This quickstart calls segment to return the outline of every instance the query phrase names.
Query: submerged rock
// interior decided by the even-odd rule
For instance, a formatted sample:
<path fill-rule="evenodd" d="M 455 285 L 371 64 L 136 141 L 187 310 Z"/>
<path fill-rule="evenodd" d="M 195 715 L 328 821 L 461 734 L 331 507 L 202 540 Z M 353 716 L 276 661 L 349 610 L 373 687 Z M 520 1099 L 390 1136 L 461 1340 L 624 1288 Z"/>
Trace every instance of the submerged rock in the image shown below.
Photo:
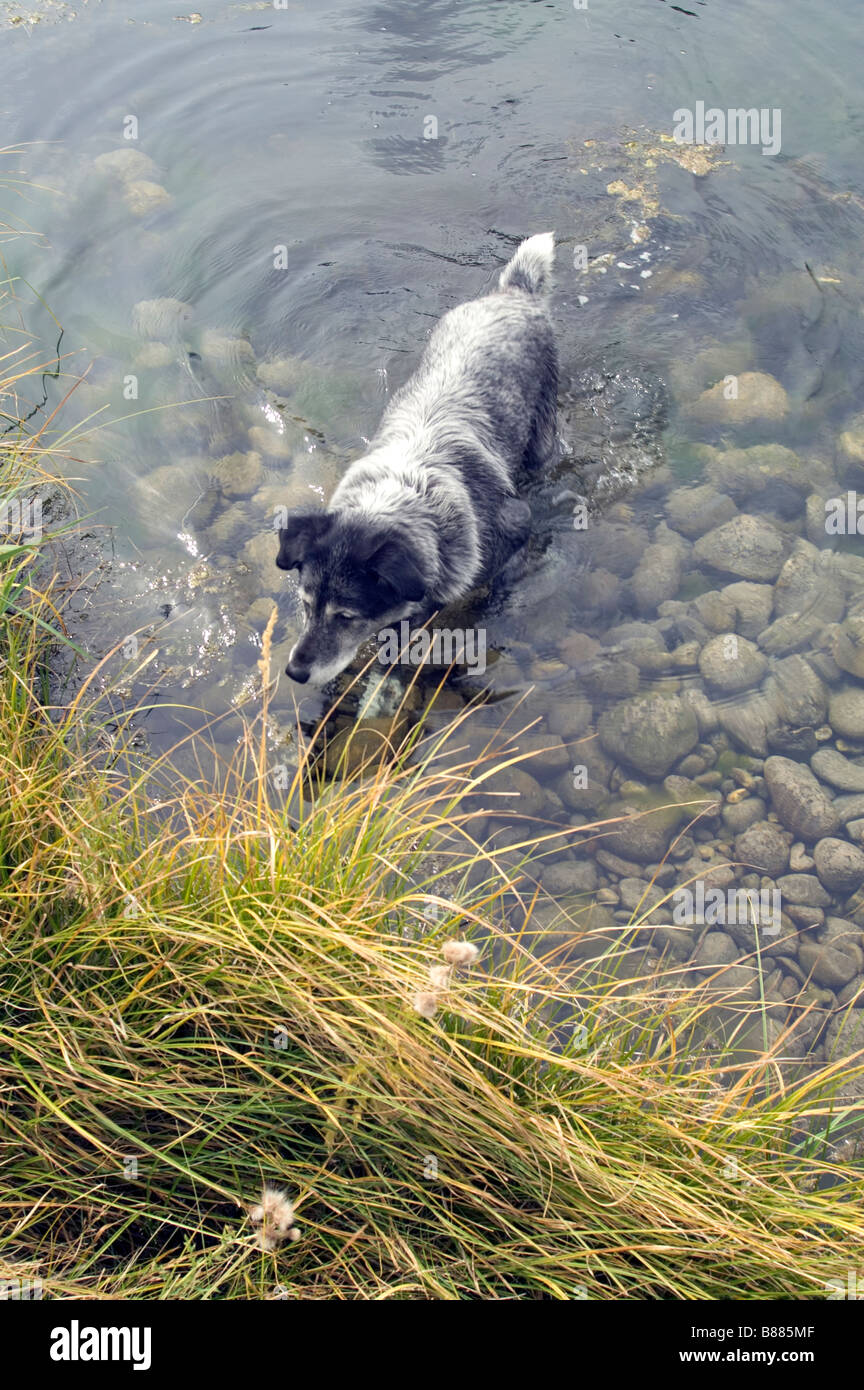
<path fill-rule="evenodd" d="M 828 720 L 835 733 L 853 740 L 864 740 L 864 690 L 852 687 L 847 687 L 833 692 L 830 698 L 828 714 Z"/>
<path fill-rule="evenodd" d="M 250 496 L 260 488 L 264 479 L 264 470 L 260 454 L 252 451 L 246 453 L 238 452 L 223 457 L 210 465 L 210 471 L 214 480 L 221 488 L 226 497 L 237 498 Z"/>
<path fill-rule="evenodd" d="M 785 548 L 783 538 L 773 525 L 764 518 L 746 514 L 734 518 L 715 530 L 700 538 L 694 545 L 694 558 L 720 572 L 735 575 L 745 580 L 758 581 L 774 581 L 782 568 Z"/>
<path fill-rule="evenodd" d="M 681 758 L 691 751 L 699 740 L 699 729 L 695 713 L 676 696 L 666 697 L 654 694 L 645 694 L 623 701 L 604 713 L 599 720 L 598 733 L 604 749 L 613 756 L 651 777 L 662 777 Z"/>
<path fill-rule="evenodd" d="M 819 841 L 814 848 L 815 868 L 821 882 L 831 891 L 841 893 L 850 893 L 856 891 L 864 882 L 864 851 L 846 841 L 831 836 Z"/>
<path fill-rule="evenodd" d="M 853 763 L 842 754 L 831 748 L 819 748 L 810 759 L 811 770 L 820 778 L 843 792 L 864 792 L 864 766 Z"/>
<path fill-rule="evenodd" d="M 744 372 L 728 383 L 724 380 L 702 393 L 697 400 L 681 410 L 682 417 L 697 423 L 731 427 L 747 425 L 759 422 L 778 422 L 788 414 L 789 404 L 786 391 L 774 377 L 762 372 Z"/>
<path fill-rule="evenodd" d="M 774 809 L 782 823 L 806 842 L 832 835 L 840 823 L 839 814 L 810 769 L 785 757 L 773 756 L 765 761 L 764 772 Z"/>
<path fill-rule="evenodd" d="M 734 517 L 737 509 L 729 496 L 706 484 L 700 486 L 679 488 L 669 494 L 666 506 L 667 519 L 669 526 L 691 540 L 696 540 L 708 531 L 721 525 Z"/>
<path fill-rule="evenodd" d="M 146 180 L 135 180 L 125 184 L 123 199 L 129 209 L 135 216 L 142 217 L 173 201 L 172 196 L 162 185 Z"/>
<path fill-rule="evenodd" d="M 736 693 L 758 684 L 768 671 L 768 661 L 764 654 L 748 639 L 728 633 L 713 638 L 704 645 L 699 658 L 699 669 L 706 682 L 716 690 L 726 693 Z"/>
<path fill-rule="evenodd" d="M 93 165 L 99 172 L 109 174 L 126 182 L 130 181 L 155 180 L 159 170 L 153 160 L 141 151 L 129 147 L 103 153 L 93 161 Z"/>
<path fill-rule="evenodd" d="M 174 341 L 183 328 L 192 318 L 193 310 L 190 305 L 173 298 L 160 298 L 151 300 L 142 300 L 135 305 L 132 312 L 133 327 L 138 335 L 144 338 L 166 342 Z"/>
<path fill-rule="evenodd" d="M 850 615 L 837 631 L 832 646 L 832 654 L 839 668 L 864 681 L 864 614 L 860 614 Z"/>
<path fill-rule="evenodd" d="M 754 824 L 735 837 L 735 858 L 743 864 L 752 866 L 774 878 L 784 873 L 789 864 L 790 852 L 789 837 L 771 822 L 763 821 Z"/>

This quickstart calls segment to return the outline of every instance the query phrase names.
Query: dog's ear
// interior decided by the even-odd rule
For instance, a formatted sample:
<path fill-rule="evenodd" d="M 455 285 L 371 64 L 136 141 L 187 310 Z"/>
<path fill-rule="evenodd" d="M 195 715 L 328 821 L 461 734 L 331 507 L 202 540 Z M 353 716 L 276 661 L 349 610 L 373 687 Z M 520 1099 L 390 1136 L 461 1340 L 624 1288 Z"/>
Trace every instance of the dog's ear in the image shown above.
<path fill-rule="evenodd" d="M 300 511 L 287 517 L 284 526 L 279 529 L 280 548 L 276 561 L 277 566 L 285 570 L 289 570 L 300 567 L 312 546 L 320 540 L 331 525 L 332 518 L 326 511 Z"/>
<path fill-rule="evenodd" d="M 404 544 L 396 540 L 386 540 L 368 557 L 367 569 L 377 580 L 392 590 L 398 603 L 419 601 L 426 592 L 426 582 L 415 557 Z"/>

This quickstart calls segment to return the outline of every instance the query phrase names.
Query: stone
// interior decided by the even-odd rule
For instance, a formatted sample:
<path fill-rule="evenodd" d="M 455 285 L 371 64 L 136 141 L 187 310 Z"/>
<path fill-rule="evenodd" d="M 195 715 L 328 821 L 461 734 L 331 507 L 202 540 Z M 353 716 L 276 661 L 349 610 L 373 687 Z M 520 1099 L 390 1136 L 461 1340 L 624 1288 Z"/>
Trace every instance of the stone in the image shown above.
<path fill-rule="evenodd" d="M 212 464 L 210 470 L 213 479 L 221 488 L 227 498 L 238 498 L 250 496 L 262 485 L 264 478 L 264 470 L 260 454 L 253 452 L 238 452 L 225 456 Z"/>
<path fill-rule="evenodd" d="M 702 393 L 695 402 L 682 408 L 682 417 L 698 423 L 731 427 L 748 425 L 758 422 L 779 422 L 787 415 L 789 408 L 787 392 L 773 376 L 759 372 L 745 372 L 734 378 L 737 389 L 735 394 L 730 396 L 731 386 L 722 381 Z"/>
<path fill-rule="evenodd" d="M 133 327 L 140 337 L 156 341 L 173 342 L 192 317 L 194 311 L 190 305 L 172 298 L 160 298 L 140 301 L 133 307 L 132 315 Z"/>
<path fill-rule="evenodd" d="M 774 755 L 765 760 L 764 773 L 773 806 L 781 822 L 797 836 L 807 842 L 830 836 L 840 823 L 839 814 L 809 768 L 790 759 Z"/>
<path fill-rule="evenodd" d="M 673 546 L 656 544 L 649 546 L 645 551 L 630 581 L 634 601 L 639 614 L 650 614 L 656 612 L 658 605 L 674 596 L 680 587 L 681 571 L 681 552 Z"/>
<path fill-rule="evenodd" d="M 724 829 L 729 835 L 736 836 L 741 834 L 753 825 L 764 820 L 767 810 L 765 801 L 759 797 L 751 796 L 737 802 L 724 805 L 722 812 L 722 817 Z"/>
<path fill-rule="evenodd" d="M 815 775 L 832 786 L 843 792 L 864 792 L 864 766 L 852 762 L 842 754 L 831 748 L 824 747 L 817 750 L 810 759 L 810 766 Z"/>
<path fill-rule="evenodd" d="M 668 495 L 666 506 L 666 513 L 669 526 L 691 540 L 697 539 L 708 531 L 721 525 L 735 516 L 737 510 L 732 499 L 709 485 L 678 488 Z"/>
<path fill-rule="evenodd" d="M 752 642 L 734 633 L 725 633 L 710 639 L 702 649 L 699 659 L 699 669 L 706 682 L 716 691 L 723 693 L 737 693 L 756 685 L 764 678 L 768 668 L 767 658 Z"/>
<path fill-rule="evenodd" d="M 824 908 L 831 905 L 831 898 L 815 876 L 801 873 L 793 873 L 778 876 L 776 885 L 784 898 L 795 904 L 816 908 Z"/>
<path fill-rule="evenodd" d="M 864 613 L 858 613 L 847 617 L 837 630 L 831 649 L 833 657 L 840 669 L 864 681 Z"/>
<path fill-rule="evenodd" d="M 776 878 L 784 872 L 789 862 L 789 840 L 772 822 L 763 821 L 753 824 L 735 837 L 735 857 L 740 863 L 751 866 L 764 872 L 772 878 Z"/>
<path fill-rule="evenodd" d="M 825 1055 L 828 1062 L 837 1062 L 864 1051 L 864 1008 L 851 1008 L 835 1016 L 828 1023 L 825 1036 Z M 864 1070 L 853 1067 L 851 1076 L 840 1076 L 838 1088 L 838 1098 L 846 1098 L 860 1101 L 864 1096 Z"/>
<path fill-rule="evenodd" d="M 864 689 L 846 687 L 833 692 L 830 698 L 828 713 L 828 721 L 835 733 L 850 739 L 864 741 Z"/>
<path fill-rule="evenodd" d="M 778 444 L 761 444 L 745 449 L 715 451 L 707 461 L 705 472 L 709 481 L 720 490 L 727 493 L 740 505 L 748 505 L 754 496 L 764 495 L 771 499 L 780 488 L 796 490 L 801 497 L 810 492 L 817 477 L 821 481 L 824 470 L 814 469 L 810 460 L 804 460 L 791 450 Z"/>
<path fill-rule="evenodd" d="M 852 924 L 843 919 L 828 917 L 825 927 L 816 940 L 806 939 L 799 943 L 798 961 L 802 969 L 812 976 L 816 983 L 835 990 L 843 987 L 864 968 L 864 956 L 860 944 L 860 934 Z"/>
<path fill-rule="evenodd" d="M 130 211 L 137 217 L 144 217 L 173 201 L 172 196 L 163 186 L 148 180 L 135 180 L 126 183 L 124 187 L 123 199 Z"/>
<path fill-rule="evenodd" d="M 594 892 L 597 887 L 597 873 L 595 865 L 591 860 L 576 860 L 547 865 L 542 871 L 541 880 L 544 890 L 553 896 L 560 897 L 570 894 L 584 894 Z"/>
<path fill-rule="evenodd" d="M 736 617 L 732 625 L 739 634 L 748 638 L 757 638 L 770 621 L 773 608 L 773 586 L 765 584 L 758 584 L 746 581 L 740 581 L 724 587 L 720 592 L 722 597 L 734 605 Z"/>
<path fill-rule="evenodd" d="M 650 777 L 663 777 L 674 764 L 691 751 L 699 740 L 699 726 L 694 712 L 676 696 L 666 697 L 655 694 L 644 694 L 623 701 L 603 713 L 597 725 L 600 740 L 607 753 Z"/>
<path fill-rule="evenodd" d="M 777 530 L 766 518 L 745 514 L 736 517 L 698 540 L 694 546 L 694 557 L 697 561 L 723 573 L 734 575 L 745 580 L 766 582 L 776 579 L 784 563 L 784 540 Z"/>
<path fill-rule="evenodd" d="M 155 179 L 158 173 L 157 167 L 152 159 L 144 153 L 129 147 L 107 152 L 96 157 L 93 162 L 94 168 L 100 172 L 109 174 L 124 181 L 149 180 Z"/>
<path fill-rule="evenodd" d="M 857 846 L 835 837 L 826 837 L 815 844 L 813 854 L 816 872 L 822 884 L 831 891 L 846 894 L 854 892 L 864 884 L 864 851 Z"/>

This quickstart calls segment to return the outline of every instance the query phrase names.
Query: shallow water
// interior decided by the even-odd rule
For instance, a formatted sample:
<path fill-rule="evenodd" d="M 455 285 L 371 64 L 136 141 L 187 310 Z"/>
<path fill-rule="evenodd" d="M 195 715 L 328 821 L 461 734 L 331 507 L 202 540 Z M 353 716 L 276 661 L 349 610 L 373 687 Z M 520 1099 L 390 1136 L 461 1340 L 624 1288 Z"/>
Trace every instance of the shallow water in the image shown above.
<path fill-rule="evenodd" d="M 864 725 L 832 721 L 828 699 L 837 688 L 864 692 L 864 661 L 856 644 L 862 537 L 827 532 L 823 502 L 864 484 L 864 447 L 855 434 L 864 363 L 860 69 L 854 0 L 836 0 L 827 13 L 801 0 L 672 4 L 530 2 L 209 4 L 199 19 L 178 17 L 176 0 L 56 10 L 4 32 L 4 143 L 26 147 L 21 164 L 37 186 L 22 200 L 3 190 L 8 253 L 27 322 L 48 345 L 62 323 L 63 379 L 46 383 L 51 404 L 89 367 L 63 418 L 90 422 L 69 468 L 91 521 L 88 555 L 106 576 L 77 600 L 72 634 L 97 656 L 121 643 L 106 671 L 126 675 L 126 706 L 151 705 L 136 721 L 143 750 L 158 752 L 217 715 L 216 743 L 229 753 L 241 727 L 232 706 L 253 688 L 269 597 L 279 600 L 276 659 L 283 663 L 296 628 L 294 584 L 274 568 L 273 507 L 325 495 L 373 431 L 388 394 L 407 376 L 440 313 L 489 287 L 520 237 L 554 226 L 560 241 L 553 308 L 563 367 L 560 462 L 534 490 L 535 538 L 510 587 L 470 614 L 487 645 L 488 671 L 451 682 L 451 708 L 485 684 L 568 744 L 600 729 L 604 753 L 564 751 L 538 768 L 529 813 L 564 823 L 669 799 L 667 772 L 695 778 L 702 793 L 733 799 L 675 853 L 682 867 L 717 864 L 734 851 L 742 791 L 771 805 L 762 759 L 779 753 L 805 764 L 819 745 L 847 758 L 841 777 L 862 776 Z M 808 579 L 785 597 L 768 588 L 694 610 L 691 601 L 756 575 L 692 545 L 735 513 L 752 515 L 785 560 L 798 537 L 851 560 L 842 570 L 798 548 Z M 673 755 L 632 759 L 603 714 L 640 691 L 702 700 L 695 738 L 683 733 Z M 670 139 L 676 110 L 699 103 L 781 110 L 782 148 L 681 146 Z M 595 882 L 624 921 L 635 862 L 648 879 L 664 851 L 663 834 L 647 847 L 622 834 Z M 821 934 L 832 917 L 845 922 L 858 966 L 847 983 L 818 984 L 857 997 L 864 910 L 851 878 L 796 926 Z M 757 678 L 738 689 L 705 676 L 705 643 L 729 631 L 765 650 Z M 295 700 L 306 728 L 330 700 L 281 678 L 273 741 L 291 748 Z M 721 495 L 692 504 L 675 489 L 707 482 Z M 819 837 L 786 824 L 806 861 Z M 586 891 L 587 881 L 563 872 L 555 894 Z M 740 408 L 718 395 L 731 374 L 745 397 Z M 729 455 L 756 445 L 783 445 L 791 454 Z M 365 712 L 384 713 L 395 696 L 383 690 Z M 769 563 L 759 583 L 773 586 L 780 568 Z M 765 629 L 785 613 L 794 632 Z M 123 150 L 122 170 L 99 158 Z"/>

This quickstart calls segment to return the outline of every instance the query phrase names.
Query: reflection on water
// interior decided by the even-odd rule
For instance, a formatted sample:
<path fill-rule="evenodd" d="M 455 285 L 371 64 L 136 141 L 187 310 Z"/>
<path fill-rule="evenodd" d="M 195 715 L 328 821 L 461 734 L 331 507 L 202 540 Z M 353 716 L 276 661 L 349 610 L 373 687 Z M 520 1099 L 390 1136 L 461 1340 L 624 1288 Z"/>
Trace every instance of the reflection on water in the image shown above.
<path fill-rule="evenodd" d="M 535 820 L 570 827 L 637 809 L 647 814 L 590 845 L 550 853 L 543 883 L 565 903 L 590 892 L 610 925 L 627 923 L 653 882 L 702 882 L 700 913 L 668 930 L 669 908 L 647 910 L 659 946 L 699 968 L 753 949 L 751 920 L 705 914 L 704 887 L 782 894 L 782 919 L 765 946 L 770 1004 L 804 996 L 824 1011 L 858 997 L 864 977 L 864 562 L 856 488 L 864 489 L 864 421 L 860 415 L 864 292 L 859 253 L 864 207 L 857 153 L 863 108 L 848 36 L 852 2 L 823 15 L 804 3 L 667 6 L 464 3 L 290 6 L 216 4 L 194 25 L 153 3 L 90 8 L 73 23 L 5 36 L 6 113 L 36 189 L 13 207 L 16 267 L 63 323 L 64 374 L 90 368 L 67 408 L 83 423 L 71 471 L 92 521 L 82 556 L 102 582 L 83 585 L 73 607 L 72 632 L 95 656 L 118 647 L 105 670 L 134 709 L 143 751 L 160 752 L 198 721 L 211 721 L 226 752 L 239 734 L 237 702 L 254 690 L 261 635 L 274 600 L 280 605 L 274 661 L 282 666 L 297 629 L 295 583 L 273 567 L 277 509 L 325 498 L 373 431 L 388 394 L 406 378 L 439 314 L 489 286 L 521 236 L 555 226 L 560 240 L 554 306 L 563 368 L 558 465 L 533 485 L 534 539 L 509 576 L 459 619 L 483 627 L 488 670 L 448 679 L 438 718 L 484 690 L 538 724 L 546 752 L 521 777 L 519 807 Z M 783 150 L 679 146 L 670 140 L 674 111 L 701 102 L 783 109 Z M 330 700 L 282 680 L 271 732 L 277 757 L 310 727 Z M 384 728 L 406 682 L 376 674 L 346 701 L 332 732 L 357 717 Z M 500 844 L 525 835 L 504 812 L 486 826 Z M 430 671 L 410 700 L 414 718 L 442 672 Z M 692 826 L 692 801 L 710 805 Z M 53 402 L 69 381 L 49 382 Z"/>

